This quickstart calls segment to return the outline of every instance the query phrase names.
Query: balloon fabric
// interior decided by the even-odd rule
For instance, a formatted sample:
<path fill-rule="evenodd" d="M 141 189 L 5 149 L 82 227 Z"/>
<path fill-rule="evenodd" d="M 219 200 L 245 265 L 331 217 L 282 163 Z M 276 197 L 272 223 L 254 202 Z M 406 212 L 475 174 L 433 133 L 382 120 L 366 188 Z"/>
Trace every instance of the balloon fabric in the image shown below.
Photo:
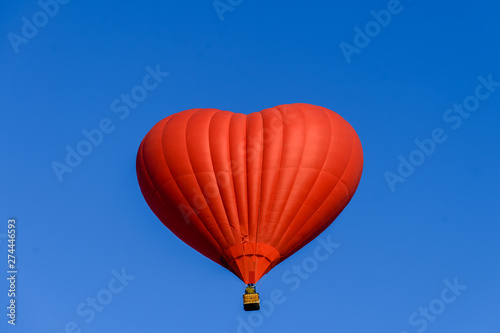
<path fill-rule="evenodd" d="M 157 123 L 147 134 L 140 145 L 136 163 L 138 181 L 144 198 L 159 220 L 184 242 L 202 254 L 231 271 L 247 284 L 255 283 L 275 266 L 290 256 L 316 237 L 332 223 L 352 198 L 360 180 L 363 164 L 362 147 L 357 134 L 347 121 L 329 109 L 308 104 L 287 104 L 246 115 L 214 109 L 191 109 L 171 115 Z"/>

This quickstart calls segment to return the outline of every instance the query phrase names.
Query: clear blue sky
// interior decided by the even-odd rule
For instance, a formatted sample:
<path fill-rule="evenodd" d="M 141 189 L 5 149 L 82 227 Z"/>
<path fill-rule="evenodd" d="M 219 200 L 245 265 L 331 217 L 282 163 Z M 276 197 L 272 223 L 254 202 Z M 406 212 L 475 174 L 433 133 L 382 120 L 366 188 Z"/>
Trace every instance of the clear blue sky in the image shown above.
<path fill-rule="evenodd" d="M 334 332 L 339 333 L 500 332 L 500 232 L 498 203 L 500 140 L 497 129 L 500 123 L 500 6 L 496 1 L 454 2 L 408 1 L 256 1 L 220 0 L 215 8 L 212 1 L 45 1 L 3 1 L 0 12 L 0 131 L 1 135 L 0 248 L 0 332 L 47 333 L 72 332 Z M 238 278 L 185 245 L 158 221 L 142 197 L 135 177 L 135 158 L 140 141 L 154 124 L 170 114 L 192 108 L 213 108 L 248 113 L 277 105 L 300 102 L 331 108 L 350 122 L 359 135 L 364 148 L 365 166 L 359 189 L 347 208 L 319 239 L 336 244 L 321 262 L 315 256 L 319 241 L 314 241 L 270 272 L 258 286 L 265 310 L 257 313 L 243 312 L 241 297 L 244 285 Z M 7 323 L 7 220 L 13 216 L 17 222 L 16 328 Z M 79 150 L 85 156 L 78 158 L 67 152 Z"/>

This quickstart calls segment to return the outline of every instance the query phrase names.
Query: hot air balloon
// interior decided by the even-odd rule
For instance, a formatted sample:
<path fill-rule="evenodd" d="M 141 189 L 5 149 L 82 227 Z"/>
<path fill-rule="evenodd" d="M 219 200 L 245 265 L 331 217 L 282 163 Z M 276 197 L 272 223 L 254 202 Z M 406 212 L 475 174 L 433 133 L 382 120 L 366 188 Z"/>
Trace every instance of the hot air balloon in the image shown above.
<path fill-rule="evenodd" d="M 361 176 L 363 163 L 362 148 L 357 134 L 347 121 L 331 110 L 310 104 L 289 104 L 274 107 L 247 115 L 214 109 L 191 109 L 171 115 L 157 123 L 142 140 L 137 155 L 136 166 L 139 185 L 146 202 L 161 222 L 184 242 L 205 256 L 232 272 L 247 285 L 244 296 L 244 310 L 259 310 L 259 297 L 254 284 L 273 268 L 311 241 L 331 224 L 353 197 Z"/>

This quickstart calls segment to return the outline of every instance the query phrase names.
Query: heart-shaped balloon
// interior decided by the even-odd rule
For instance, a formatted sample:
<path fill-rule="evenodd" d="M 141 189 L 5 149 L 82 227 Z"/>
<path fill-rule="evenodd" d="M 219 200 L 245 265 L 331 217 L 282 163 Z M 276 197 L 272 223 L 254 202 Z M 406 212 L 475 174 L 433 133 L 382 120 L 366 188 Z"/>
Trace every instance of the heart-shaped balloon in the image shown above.
<path fill-rule="evenodd" d="M 247 284 L 256 282 L 272 268 L 294 253 L 317 236 L 330 225 L 352 198 L 361 177 L 363 161 L 361 144 L 355 130 L 339 115 L 325 108 L 307 104 L 288 104 L 246 115 L 214 109 L 191 109 L 174 114 L 160 121 L 150 130 L 141 143 L 137 158 L 137 176 L 142 193 L 153 212 L 179 238 L 202 254 L 231 271 Z"/>

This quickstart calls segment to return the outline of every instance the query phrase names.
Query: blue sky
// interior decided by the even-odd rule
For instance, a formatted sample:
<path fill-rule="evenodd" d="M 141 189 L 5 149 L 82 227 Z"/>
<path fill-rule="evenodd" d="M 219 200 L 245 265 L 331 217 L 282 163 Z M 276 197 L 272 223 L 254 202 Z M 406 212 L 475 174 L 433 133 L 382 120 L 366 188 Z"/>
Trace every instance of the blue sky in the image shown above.
<path fill-rule="evenodd" d="M 216 1 L 150 1 L 40 1 L 3 2 L 0 12 L 0 92 L 1 177 L 0 270 L 1 332 L 338 332 L 407 332 L 500 332 L 499 298 L 500 292 L 498 186 L 500 99 L 500 43 L 498 38 L 500 5 L 493 1 L 440 3 L 419 0 L 330 2 L 322 1 Z M 158 221 L 142 197 L 135 177 L 135 158 L 141 139 L 154 124 L 170 114 L 192 108 L 217 108 L 246 114 L 277 105 L 298 102 L 316 104 L 336 111 L 356 129 L 364 148 L 365 168 L 357 193 L 342 214 L 321 236 L 267 274 L 258 285 L 264 309 L 257 313 L 245 313 L 240 302 L 244 286 L 238 278 L 185 245 Z M 16 328 L 7 323 L 7 221 L 13 217 L 17 224 Z M 318 260 L 316 248 L 330 242 L 328 256 Z M 86 157 L 66 157 L 79 149 Z M 86 144 L 86 133 L 93 136 L 94 144 Z M 156 80 L 143 81 L 154 71 Z"/>

